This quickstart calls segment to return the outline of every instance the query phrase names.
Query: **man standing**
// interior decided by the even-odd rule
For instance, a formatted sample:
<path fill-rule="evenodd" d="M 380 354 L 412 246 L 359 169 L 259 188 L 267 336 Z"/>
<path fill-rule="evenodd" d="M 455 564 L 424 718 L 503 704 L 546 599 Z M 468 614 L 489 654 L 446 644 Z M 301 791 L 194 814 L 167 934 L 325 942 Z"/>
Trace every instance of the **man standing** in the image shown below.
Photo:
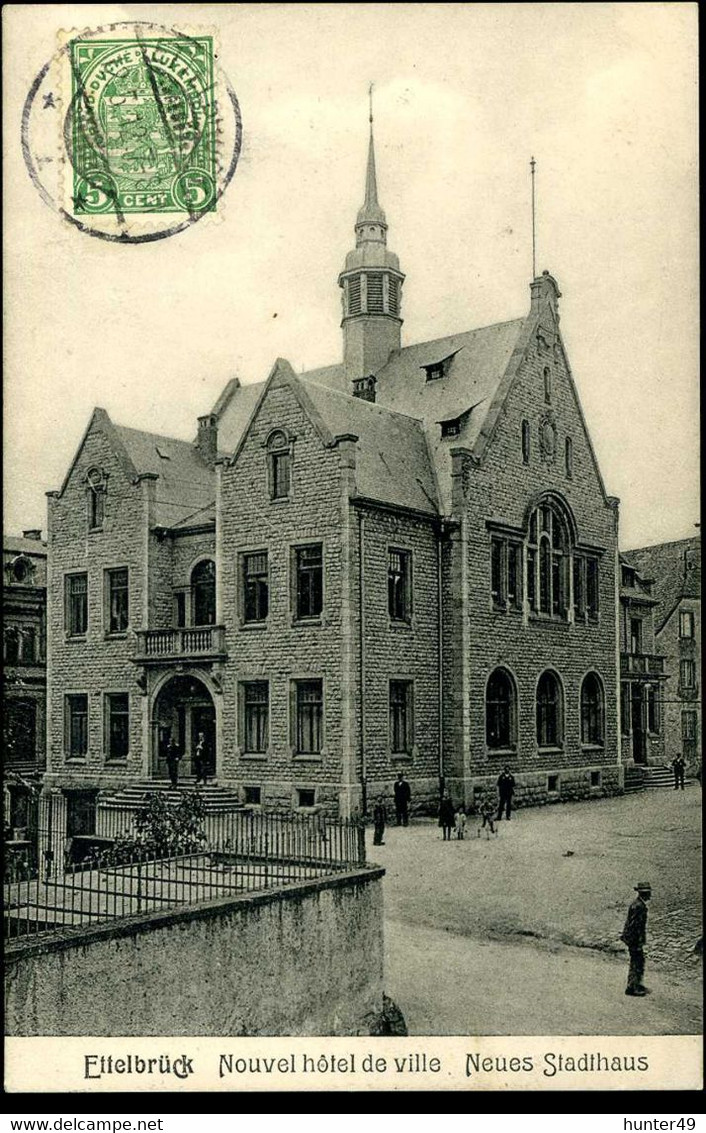
<path fill-rule="evenodd" d="M 499 804 L 497 820 L 501 820 L 504 809 L 508 822 L 511 817 L 512 803 L 515 787 L 515 780 L 507 765 L 503 769 L 503 771 L 497 781 L 497 785 L 499 796 Z"/>
<path fill-rule="evenodd" d="M 373 845 L 385 845 L 383 840 L 387 819 L 387 811 L 384 802 L 383 796 L 379 794 L 373 809 L 373 818 L 374 832 Z"/>
<path fill-rule="evenodd" d="M 408 824 L 408 809 L 411 796 L 411 789 L 402 772 L 400 772 L 397 779 L 394 784 L 394 795 L 396 814 L 396 826 L 402 825 L 406 827 Z"/>
<path fill-rule="evenodd" d="M 649 883 L 641 882 L 634 887 L 637 893 L 636 899 L 630 904 L 624 928 L 620 938 L 628 947 L 630 959 L 628 979 L 625 994 L 632 996 L 645 996 L 649 990 L 644 986 L 643 981 L 645 964 L 644 947 L 646 940 L 646 928 L 648 912 L 647 903 L 651 897 L 651 887 Z"/>
<path fill-rule="evenodd" d="M 677 790 L 681 787 L 684 791 L 685 763 L 683 753 L 678 752 L 672 762 L 672 766 L 674 775 L 674 789 Z"/>
<path fill-rule="evenodd" d="M 181 758 L 177 745 L 174 740 L 173 736 L 170 734 L 166 752 L 166 760 L 170 780 L 173 788 L 178 787 L 178 776 L 179 762 Z"/>

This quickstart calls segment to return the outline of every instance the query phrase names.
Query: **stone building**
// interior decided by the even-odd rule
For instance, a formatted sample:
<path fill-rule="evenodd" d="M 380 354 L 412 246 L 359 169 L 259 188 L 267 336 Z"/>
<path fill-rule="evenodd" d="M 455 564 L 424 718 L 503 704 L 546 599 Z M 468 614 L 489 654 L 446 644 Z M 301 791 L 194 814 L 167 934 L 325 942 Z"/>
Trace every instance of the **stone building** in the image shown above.
<path fill-rule="evenodd" d="M 32 853 L 36 847 L 37 805 L 40 782 L 45 763 L 46 711 L 46 570 L 47 548 L 39 530 L 24 530 L 22 537 L 5 536 L 3 540 L 3 760 L 4 822 L 7 839 L 16 846 L 29 845 Z"/>
<path fill-rule="evenodd" d="M 637 549 L 625 553 L 624 558 L 651 581 L 655 600 L 654 619 L 655 651 L 663 655 L 666 678 L 663 685 L 661 707 L 665 758 L 670 761 L 678 751 L 682 751 L 689 769 L 694 772 L 701 761 L 701 706 L 700 689 L 701 653 L 700 598 L 701 542 L 698 536 Z"/>
<path fill-rule="evenodd" d="M 100 821 L 101 807 L 119 806 L 136 784 L 165 780 L 165 747 L 171 737 L 183 754 L 182 773 L 188 776 L 199 736 L 219 790 L 242 804 L 349 811 L 390 787 L 401 770 L 412 784 L 413 805 L 435 807 L 442 786 L 466 804 L 508 764 L 516 775 L 520 802 L 542 802 L 618 791 L 622 780 L 618 718 L 618 500 L 605 494 L 559 326 L 559 286 L 547 271 L 530 282 L 529 310 L 519 318 L 413 345 L 401 344 L 404 274 L 387 244 L 387 219 L 379 203 L 371 130 L 364 202 L 355 221 L 355 244 L 340 275 L 343 347 L 340 363 L 299 374 L 281 358 L 262 384 L 229 383 L 191 443 L 120 427 L 97 408 L 62 487 L 49 499 L 51 700 L 48 783 L 58 812 L 69 808 L 69 831 Z"/>
<path fill-rule="evenodd" d="M 627 771 L 635 767 L 640 768 L 665 763 L 665 753 L 663 714 L 664 707 L 665 657 L 657 652 L 655 632 L 655 609 L 659 603 L 653 592 L 653 579 L 642 575 L 636 566 L 621 554 L 620 619 L 621 725 L 622 759 Z"/>

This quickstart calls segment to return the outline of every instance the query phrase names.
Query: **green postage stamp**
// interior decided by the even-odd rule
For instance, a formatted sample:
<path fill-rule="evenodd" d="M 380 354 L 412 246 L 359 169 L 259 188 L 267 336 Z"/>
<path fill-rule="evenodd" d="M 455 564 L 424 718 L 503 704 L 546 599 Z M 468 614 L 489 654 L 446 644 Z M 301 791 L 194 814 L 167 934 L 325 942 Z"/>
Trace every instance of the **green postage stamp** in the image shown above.
<path fill-rule="evenodd" d="M 70 45 L 72 112 L 66 124 L 73 168 L 73 215 L 163 213 L 200 214 L 216 209 L 216 116 L 213 38 L 206 36 L 141 38 L 74 40 Z"/>

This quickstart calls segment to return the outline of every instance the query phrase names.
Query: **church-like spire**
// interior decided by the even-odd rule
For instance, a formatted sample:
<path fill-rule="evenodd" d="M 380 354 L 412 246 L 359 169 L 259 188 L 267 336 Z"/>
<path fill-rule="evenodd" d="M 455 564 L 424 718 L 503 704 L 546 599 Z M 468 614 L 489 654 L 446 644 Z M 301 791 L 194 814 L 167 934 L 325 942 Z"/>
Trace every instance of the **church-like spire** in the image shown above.
<path fill-rule="evenodd" d="M 392 351 L 400 348 L 401 295 L 404 278 L 397 256 L 387 248 L 387 224 L 385 214 L 378 201 L 378 195 L 373 128 L 372 89 L 371 83 L 369 119 L 370 128 L 364 202 L 358 213 L 355 226 L 356 246 L 346 257 L 344 269 L 339 278 L 339 285 L 342 289 L 343 312 L 344 364 L 347 376 L 354 382 L 374 374 L 388 359 Z"/>

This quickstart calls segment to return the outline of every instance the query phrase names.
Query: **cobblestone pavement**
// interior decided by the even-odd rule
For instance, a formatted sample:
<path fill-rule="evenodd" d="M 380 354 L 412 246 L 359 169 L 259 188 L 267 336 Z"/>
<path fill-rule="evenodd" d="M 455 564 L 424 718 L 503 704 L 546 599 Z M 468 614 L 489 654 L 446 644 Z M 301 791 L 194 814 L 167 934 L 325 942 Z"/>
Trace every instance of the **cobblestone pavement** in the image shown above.
<path fill-rule="evenodd" d="M 682 792 L 657 790 L 619 798 L 522 810 L 500 824 L 496 838 L 479 837 L 471 819 L 464 842 L 443 842 L 436 824 L 421 819 L 406 829 L 389 828 L 384 847 L 369 847 L 369 857 L 385 867 L 385 912 L 388 929 L 388 991 L 405 1011 L 405 994 L 427 1026 L 434 1015 L 434 1005 L 424 1002 L 424 954 L 434 969 L 437 1001 L 444 1000 L 444 968 L 462 970 L 461 957 L 466 954 L 478 991 L 485 980 L 502 979 L 503 965 L 530 965 L 535 977 L 546 984 L 547 1003 L 539 1014 L 553 1033 L 592 1033 L 609 1033 L 602 1026 L 613 1026 L 613 1033 L 692 1033 L 700 1018 L 701 959 L 693 950 L 701 935 L 701 790 L 695 785 Z M 610 996 L 623 984 L 627 966 L 627 952 L 618 940 L 637 880 L 650 880 L 654 894 L 650 908 L 647 949 L 648 973 L 657 993 L 636 1023 L 610 1011 L 579 1012 L 568 1030 L 568 1019 L 555 980 L 574 982 L 590 997 L 592 980 Z M 515 1006 L 503 1025 L 515 1019 L 512 1031 L 485 1030 L 479 1033 L 532 1033 L 521 1022 L 522 1011 L 533 1011 L 524 994 L 511 996 Z M 476 969 L 479 962 L 486 963 L 486 975 Z M 507 950 L 491 949 L 493 942 Z"/>

